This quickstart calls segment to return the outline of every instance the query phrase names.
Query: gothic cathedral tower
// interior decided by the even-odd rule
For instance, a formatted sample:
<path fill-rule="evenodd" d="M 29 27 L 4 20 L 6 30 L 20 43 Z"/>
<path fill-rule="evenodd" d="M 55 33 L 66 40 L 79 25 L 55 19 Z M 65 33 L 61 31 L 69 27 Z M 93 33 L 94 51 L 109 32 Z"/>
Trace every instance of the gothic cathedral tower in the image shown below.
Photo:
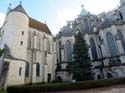
<path fill-rule="evenodd" d="M 125 20 L 125 0 L 120 0 L 120 6 L 121 4 L 120 9 L 121 13 L 123 17 L 124 22 Z"/>

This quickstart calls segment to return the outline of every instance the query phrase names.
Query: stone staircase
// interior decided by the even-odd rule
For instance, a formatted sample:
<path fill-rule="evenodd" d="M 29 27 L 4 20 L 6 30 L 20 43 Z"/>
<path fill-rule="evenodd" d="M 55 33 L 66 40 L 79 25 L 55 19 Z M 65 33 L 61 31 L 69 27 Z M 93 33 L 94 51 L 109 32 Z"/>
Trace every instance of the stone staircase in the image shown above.
<path fill-rule="evenodd" d="M 3 88 L 5 85 L 8 72 L 9 68 L 9 62 L 3 62 L 2 73 L 1 71 L 0 84 L 0 88 Z"/>

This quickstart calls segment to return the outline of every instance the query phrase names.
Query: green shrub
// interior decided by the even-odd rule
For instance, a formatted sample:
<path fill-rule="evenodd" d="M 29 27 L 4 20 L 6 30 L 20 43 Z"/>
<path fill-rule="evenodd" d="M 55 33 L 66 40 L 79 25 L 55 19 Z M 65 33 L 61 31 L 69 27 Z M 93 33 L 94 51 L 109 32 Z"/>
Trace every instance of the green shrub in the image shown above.
<path fill-rule="evenodd" d="M 8 93 L 25 93 L 40 92 L 46 92 L 59 91 L 74 90 L 86 89 L 97 88 L 101 87 L 110 86 L 116 84 L 124 84 L 125 82 L 125 78 L 120 78 L 118 79 L 111 79 L 95 80 L 83 81 L 74 83 L 70 82 L 59 83 L 55 83 L 39 84 L 29 85 L 17 86 L 9 87 L 8 89 Z"/>
<path fill-rule="evenodd" d="M 2 89 L 0 89 L 0 93 L 7 93 L 7 91 L 5 91 Z"/>

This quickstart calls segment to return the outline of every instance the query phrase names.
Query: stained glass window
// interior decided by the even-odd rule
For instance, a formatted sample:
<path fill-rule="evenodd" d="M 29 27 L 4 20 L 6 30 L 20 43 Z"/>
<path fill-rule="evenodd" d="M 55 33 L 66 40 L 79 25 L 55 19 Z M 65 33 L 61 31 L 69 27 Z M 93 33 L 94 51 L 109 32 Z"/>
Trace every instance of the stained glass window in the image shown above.
<path fill-rule="evenodd" d="M 25 72 L 25 76 L 28 77 L 29 77 L 29 63 L 26 63 Z"/>
<path fill-rule="evenodd" d="M 93 60 L 97 60 L 98 59 L 96 47 L 95 43 L 93 38 L 90 39 L 90 44 L 92 56 Z"/>
<path fill-rule="evenodd" d="M 117 30 L 119 38 L 121 40 L 122 46 L 125 53 L 125 43 L 124 38 L 121 31 L 118 30 L 118 32 Z"/>
<path fill-rule="evenodd" d="M 40 76 L 40 64 L 38 62 L 36 65 L 36 76 Z"/>
<path fill-rule="evenodd" d="M 66 42 L 66 50 L 67 62 L 71 62 L 72 60 L 72 52 L 71 43 L 68 39 Z"/>
<path fill-rule="evenodd" d="M 37 34 L 37 46 L 36 44 L 37 48 L 38 49 L 40 50 L 41 48 L 41 39 L 40 34 Z"/>
<path fill-rule="evenodd" d="M 110 53 L 111 57 L 114 56 L 118 55 L 117 54 L 117 50 L 114 39 L 113 40 L 113 36 L 112 33 L 108 32 L 107 31 L 106 37 L 108 46 Z"/>

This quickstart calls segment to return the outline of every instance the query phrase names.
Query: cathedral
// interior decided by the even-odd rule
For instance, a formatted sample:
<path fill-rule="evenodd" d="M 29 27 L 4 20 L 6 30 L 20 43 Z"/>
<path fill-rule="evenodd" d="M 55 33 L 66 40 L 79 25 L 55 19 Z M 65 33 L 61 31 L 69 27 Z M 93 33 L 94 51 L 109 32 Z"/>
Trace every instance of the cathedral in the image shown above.
<path fill-rule="evenodd" d="M 112 78 L 125 77 L 125 0 L 120 0 L 120 5 L 119 7 L 108 12 L 104 12 L 98 15 L 92 14 L 83 8 L 81 12 L 78 17 L 74 20 L 72 21 L 68 21 L 66 26 L 62 27 L 56 37 L 57 49 L 57 67 L 56 71 L 57 77 L 58 80 L 67 81 L 71 81 L 72 79 L 72 75 L 68 73 L 67 65 L 73 62 L 73 46 L 75 42 L 75 34 L 76 36 L 77 32 L 81 32 L 88 46 L 88 53 L 92 63 L 92 70 L 93 76 L 95 80 L 98 79 L 105 78 L 103 79 Z"/>
<path fill-rule="evenodd" d="M 73 61 L 73 47 L 75 43 L 75 36 L 79 31 L 82 34 L 88 46 L 88 53 L 91 60 L 92 66 L 92 71 L 94 79 L 101 79 L 125 77 L 125 0 L 120 0 L 120 5 L 119 7 L 108 12 L 104 12 L 98 15 L 92 14 L 83 8 L 81 12 L 76 19 L 67 22 L 67 25 L 61 28 L 58 34 L 54 37 L 51 32 L 46 23 L 43 23 L 29 16 L 23 7 L 21 3 L 14 8 L 8 7 L 8 9 L 5 20 L 2 27 L 0 29 L 0 49 L 4 49 L 4 53 L 0 56 L 0 86 L 8 86 L 26 84 L 32 83 L 51 82 L 55 80 L 65 81 L 69 81 L 73 80 L 72 75 L 68 69 L 68 64 L 71 64 Z"/>
<path fill-rule="evenodd" d="M 56 43 L 55 39 L 52 34 L 47 25 L 47 24 L 40 22 L 29 16 L 20 3 L 19 5 L 14 8 L 11 8 L 11 6 L 9 6 L 3 26 L 0 29 L 0 48 L 6 50 L 0 58 L 0 82 L 0 86 L 5 86 L 18 85 L 32 83 L 51 82 L 54 80 L 55 80 L 55 73 L 56 55 Z"/>

